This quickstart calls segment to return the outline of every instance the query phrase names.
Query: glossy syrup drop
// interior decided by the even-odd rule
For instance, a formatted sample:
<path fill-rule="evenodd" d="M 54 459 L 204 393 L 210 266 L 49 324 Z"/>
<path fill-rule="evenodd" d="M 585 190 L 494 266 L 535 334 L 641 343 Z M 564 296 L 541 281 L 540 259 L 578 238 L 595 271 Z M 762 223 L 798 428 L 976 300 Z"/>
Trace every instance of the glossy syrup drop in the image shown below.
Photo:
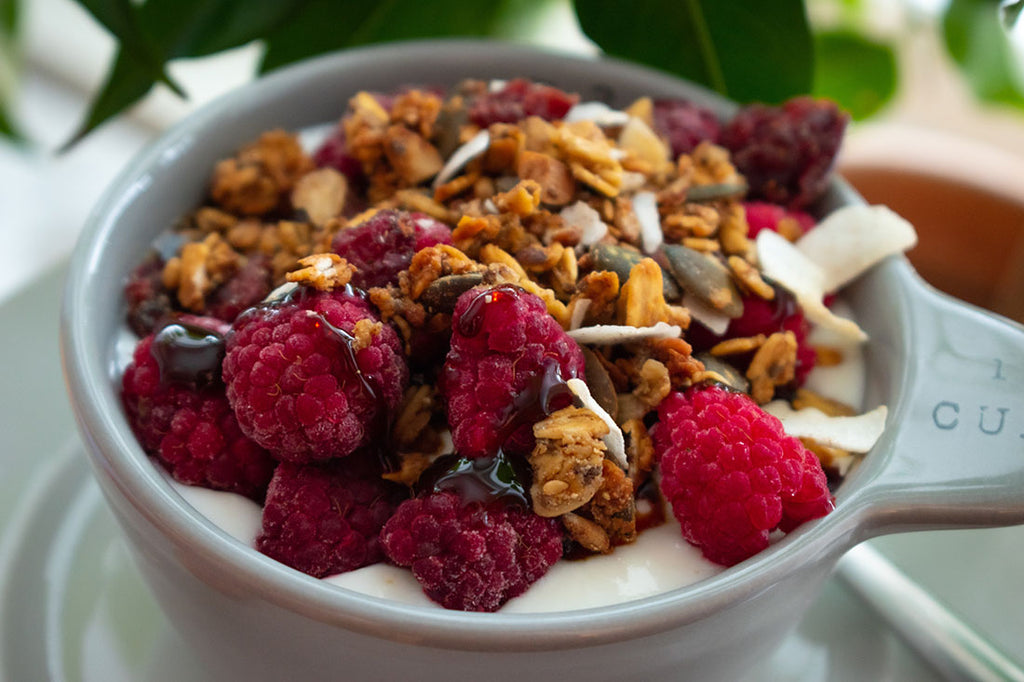
<path fill-rule="evenodd" d="M 515 295 L 519 292 L 519 288 L 510 284 L 505 284 L 483 290 L 475 295 L 467 308 L 460 317 L 457 326 L 458 333 L 464 337 L 473 337 L 479 334 L 482 326 L 484 313 L 486 306 L 507 297 Z"/>
<path fill-rule="evenodd" d="M 504 505 L 518 505 L 528 510 L 531 505 L 522 482 L 524 475 L 516 469 L 512 459 L 500 450 L 494 457 L 470 459 L 453 454 L 441 456 L 421 477 L 421 487 L 436 492 L 450 491 L 459 494 L 464 503 L 478 502 L 485 505 L 496 503 Z"/>
<path fill-rule="evenodd" d="M 222 334 L 194 325 L 177 321 L 164 325 L 156 334 L 150 351 L 158 365 L 162 382 L 187 385 L 199 389 L 221 382 L 221 364 L 225 354 L 225 342 Z"/>

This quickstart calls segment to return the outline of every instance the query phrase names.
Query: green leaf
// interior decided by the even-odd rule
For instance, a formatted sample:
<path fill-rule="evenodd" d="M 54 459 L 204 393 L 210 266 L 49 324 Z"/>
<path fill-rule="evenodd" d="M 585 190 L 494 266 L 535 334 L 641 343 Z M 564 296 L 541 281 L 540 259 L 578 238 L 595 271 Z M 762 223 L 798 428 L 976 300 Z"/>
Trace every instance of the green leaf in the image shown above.
<path fill-rule="evenodd" d="M 662 69 L 709 87 L 740 102 L 759 101 L 774 103 L 811 90 L 813 73 L 813 44 L 803 3 L 799 0 L 763 0 L 759 2 L 736 0 L 650 0 L 624 5 L 616 0 L 575 0 L 576 11 L 583 31 L 607 53 Z"/>
<path fill-rule="evenodd" d="M 464 0 L 380 0 L 376 2 L 327 0 L 311 0 L 297 13 L 266 37 L 267 48 L 261 66 L 261 71 L 269 71 L 307 57 L 358 45 L 407 39 L 449 36 L 489 36 L 503 17 L 507 1 L 469 3 Z"/>
<path fill-rule="evenodd" d="M 164 81 L 178 94 L 182 94 L 180 88 L 169 78 L 164 69 L 164 63 L 159 46 L 149 40 L 146 34 L 141 29 L 139 10 L 130 0 L 78 0 L 81 5 L 104 27 L 117 39 L 119 50 L 129 55 L 137 62 L 137 66 L 149 72 L 153 81 Z"/>
<path fill-rule="evenodd" d="M 1004 27 L 1008 30 L 1012 29 L 1016 24 L 1024 10 L 1024 0 L 1017 0 L 1003 5 L 1002 10 L 1003 14 L 1002 19 Z"/>
<path fill-rule="evenodd" d="M 855 119 L 860 120 L 872 116 L 895 95 L 897 81 L 897 66 L 895 54 L 890 45 L 870 40 L 860 34 L 850 31 L 831 31 L 815 34 L 815 55 L 814 94 L 834 100 Z"/>
<path fill-rule="evenodd" d="M 943 17 L 942 27 L 946 48 L 957 64 L 975 95 L 984 102 L 1010 105 L 1024 110 L 1024 80 L 1007 33 L 1001 22 L 999 14 L 999 3 L 994 0 L 952 0 Z"/>
<path fill-rule="evenodd" d="M 148 68 L 140 64 L 124 51 L 119 49 L 115 57 L 114 65 L 108 73 L 104 84 L 99 93 L 91 104 L 85 120 L 73 137 L 60 150 L 64 152 L 105 121 L 122 112 L 143 97 L 154 86 L 154 81 Z"/>
<path fill-rule="evenodd" d="M 0 0 L 0 33 L 12 38 L 16 35 L 16 32 L 20 22 L 20 17 L 21 13 L 19 0 Z"/>

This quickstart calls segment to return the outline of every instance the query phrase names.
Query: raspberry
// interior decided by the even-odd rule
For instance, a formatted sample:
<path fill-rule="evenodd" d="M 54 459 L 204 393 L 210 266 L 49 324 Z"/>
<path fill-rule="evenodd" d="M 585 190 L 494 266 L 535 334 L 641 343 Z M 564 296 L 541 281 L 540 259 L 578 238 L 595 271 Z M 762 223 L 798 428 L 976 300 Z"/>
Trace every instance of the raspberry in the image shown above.
<path fill-rule="evenodd" d="M 381 531 L 381 541 L 388 558 L 399 566 L 410 567 L 427 595 L 446 608 L 470 611 L 495 611 L 510 599 L 521 594 L 545 573 L 562 555 L 562 539 L 558 520 L 540 517 L 518 505 L 487 505 L 475 501 L 465 504 L 457 493 L 442 491 L 403 502 Z"/>
<path fill-rule="evenodd" d="M 334 252 L 345 258 L 357 270 L 352 280 L 353 285 L 366 289 L 396 283 L 400 272 L 408 268 L 415 253 L 421 249 L 438 244 L 451 244 L 451 230 L 445 225 L 424 214 L 389 209 L 379 211 L 362 224 L 344 229 L 336 236 L 332 244 Z"/>
<path fill-rule="evenodd" d="M 714 112 L 687 101 L 675 99 L 657 100 L 653 103 L 653 122 L 655 130 L 667 138 L 671 146 L 673 157 L 690 153 L 702 141 L 717 142 L 721 126 Z"/>
<path fill-rule="evenodd" d="M 359 187 L 365 180 L 361 164 L 358 159 L 348 154 L 347 140 L 343 128 L 339 125 L 335 130 L 321 145 L 313 154 L 313 161 L 317 167 L 331 167 L 345 175 L 348 181 Z"/>
<path fill-rule="evenodd" d="M 733 164 L 747 179 L 752 196 L 793 208 L 807 207 L 824 192 L 849 116 L 840 111 L 833 102 L 798 96 L 779 107 L 752 105 L 745 107 L 727 124 L 720 137 L 721 144 L 731 151 Z"/>
<path fill-rule="evenodd" d="M 301 286 L 285 297 L 251 309 L 239 316 L 227 338 L 227 351 L 223 366 L 227 395 L 243 431 L 281 460 L 304 463 L 345 456 L 374 439 L 386 436 L 388 414 L 398 406 L 409 375 L 398 336 L 390 326 L 380 324 L 368 303 L 348 289 L 320 292 Z M 363 334 L 368 345 L 357 349 L 356 324 L 370 324 L 371 332 Z"/>
<path fill-rule="evenodd" d="M 263 300 L 271 291 L 272 274 L 269 256 L 262 254 L 255 254 L 248 257 L 245 264 L 229 279 L 212 293 L 207 303 L 207 314 L 230 323 L 243 311 Z"/>
<path fill-rule="evenodd" d="M 779 223 L 786 219 L 793 220 L 804 234 L 815 226 L 815 220 L 810 214 L 797 210 L 790 211 L 781 206 L 766 202 L 752 201 L 743 203 L 748 225 L 748 238 L 754 239 L 761 230 L 766 229 L 778 232 Z"/>
<path fill-rule="evenodd" d="M 682 393 L 673 392 L 658 406 L 659 421 L 651 431 L 661 469 L 661 488 L 682 528 L 684 538 L 701 549 L 707 559 L 729 567 L 759 552 L 769 545 L 769 534 L 777 529 L 788 532 L 808 520 L 824 516 L 834 507 L 824 471 L 815 455 L 806 449 L 798 439 L 784 435 L 780 421 L 760 409 L 748 396 L 714 387 Z"/>
<path fill-rule="evenodd" d="M 139 342 L 122 381 L 122 399 L 131 425 L 144 450 L 157 458 L 178 482 L 233 492 L 261 501 L 276 464 L 269 453 L 243 434 L 227 400 L 220 377 L 220 360 L 223 355 L 223 340 L 220 334 L 227 326 L 213 319 L 184 316 L 180 320 L 168 323 Z"/>
<path fill-rule="evenodd" d="M 483 129 L 494 123 L 514 123 L 530 116 L 537 116 L 547 120 L 562 119 L 579 98 L 556 88 L 531 82 L 522 78 L 517 78 L 510 81 L 499 91 L 486 93 L 473 100 L 468 111 L 469 121 Z"/>
<path fill-rule="evenodd" d="M 158 254 L 154 253 L 129 273 L 124 292 L 127 305 L 127 321 L 130 327 L 138 336 L 142 337 L 153 332 L 158 324 L 173 312 L 173 305 L 168 290 L 163 286 L 162 277 L 165 261 Z"/>
<path fill-rule="evenodd" d="M 348 571 L 381 561 L 383 557 L 378 537 L 381 529 L 404 495 L 404 488 L 382 480 L 365 462 L 368 458 L 366 452 L 358 452 L 344 459 L 322 464 L 301 465 L 286 462 L 279 465 L 270 483 L 263 512 L 261 531 L 256 540 L 257 550 L 293 568 L 318 578 Z"/>
<path fill-rule="evenodd" d="M 449 423 L 456 452 L 467 457 L 493 456 L 501 447 L 513 452 L 528 452 L 533 446 L 532 424 L 548 412 L 565 406 L 571 401 L 564 389 L 563 380 L 584 376 L 583 352 L 549 314 L 540 298 L 512 285 L 502 285 L 494 288 L 469 290 L 459 297 L 453 314 L 451 347 L 441 373 L 439 388 L 447 403 Z"/>

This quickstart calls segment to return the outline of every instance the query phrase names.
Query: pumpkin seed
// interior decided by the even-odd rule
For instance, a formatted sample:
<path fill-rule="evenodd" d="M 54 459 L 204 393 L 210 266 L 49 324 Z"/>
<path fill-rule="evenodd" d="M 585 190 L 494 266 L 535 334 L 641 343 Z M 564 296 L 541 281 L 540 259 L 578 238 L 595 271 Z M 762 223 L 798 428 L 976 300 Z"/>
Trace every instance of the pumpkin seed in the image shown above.
<path fill-rule="evenodd" d="M 731 318 L 736 318 L 742 315 L 743 307 L 740 295 L 726 266 L 713 255 L 705 254 L 678 244 L 666 244 L 662 249 L 671 272 L 681 287 L 707 305 Z"/>

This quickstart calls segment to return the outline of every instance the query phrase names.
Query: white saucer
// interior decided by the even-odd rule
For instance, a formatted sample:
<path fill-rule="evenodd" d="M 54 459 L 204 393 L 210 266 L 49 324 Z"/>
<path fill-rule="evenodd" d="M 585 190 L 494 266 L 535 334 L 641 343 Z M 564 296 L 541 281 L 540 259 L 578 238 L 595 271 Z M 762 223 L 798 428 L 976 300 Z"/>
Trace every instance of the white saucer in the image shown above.
<path fill-rule="evenodd" d="M 115 682 L 210 681 L 156 605 L 133 564 L 82 453 L 63 388 L 56 339 L 61 276 L 56 269 L 0 306 L 0 543 L 0 682 Z M 913 577 L 962 614 L 1006 652 L 1024 662 L 1024 608 L 1024 526 L 1008 529 L 909 534 L 876 540 L 876 545 Z M 923 681 L 939 679 L 835 580 L 831 580 L 798 627 L 772 657 L 748 676 L 747 681 L 826 682 L 856 680 Z"/>

